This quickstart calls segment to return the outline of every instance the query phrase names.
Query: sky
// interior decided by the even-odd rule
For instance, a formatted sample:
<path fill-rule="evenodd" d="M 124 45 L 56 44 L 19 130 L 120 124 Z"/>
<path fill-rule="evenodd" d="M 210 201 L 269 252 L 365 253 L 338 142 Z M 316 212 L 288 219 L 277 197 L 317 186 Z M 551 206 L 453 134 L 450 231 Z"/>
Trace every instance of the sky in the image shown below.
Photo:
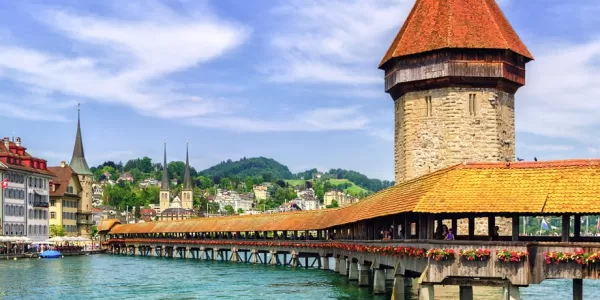
<path fill-rule="evenodd" d="M 71 158 L 77 121 L 77 104 L 81 103 L 82 128 L 86 157 L 91 166 L 107 160 L 121 161 L 146 156 L 161 162 L 163 141 L 167 140 L 169 160 L 184 160 L 186 140 L 190 148 L 190 162 L 198 171 L 224 160 L 260 156 L 274 158 L 296 172 L 316 167 L 325 171 L 331 168 L 353 169 L 374 178 L 393 180 L 393 100 L 384 91 L 383 73 L 377 66 L 413 5 L 415 0 L 322 0 L 266 0 L 76 1 L 31 1 L 0 1 L 0 136 L 21 136 L 29 152 L 56 165 Z M 600 0 L 498 0 L 505 14 L 535 58 L 527 67 L 527 84 L 516 94 L 516 157 L 539 160 L 600 157 L 600 17 Z"/>

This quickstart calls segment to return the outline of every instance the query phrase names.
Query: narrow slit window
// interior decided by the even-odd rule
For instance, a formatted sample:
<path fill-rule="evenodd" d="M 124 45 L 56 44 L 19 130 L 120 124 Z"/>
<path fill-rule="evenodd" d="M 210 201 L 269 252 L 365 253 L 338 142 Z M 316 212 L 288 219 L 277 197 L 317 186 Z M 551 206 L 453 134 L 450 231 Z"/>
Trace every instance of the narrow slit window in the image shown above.
<path fill-rule="evenodd" d="M 431 96 L 427 96 L 425 97 L 426 111 L 425 116 L 429 117 L 432 116 L 433 109 L 432 108 L 432 98 Z"/>
<path fill-rule="evenodd" d="M 476 116 L 477 114 L 477 109 L 476 94 L 469 94 L 469 114 L 472 116 Z"/>

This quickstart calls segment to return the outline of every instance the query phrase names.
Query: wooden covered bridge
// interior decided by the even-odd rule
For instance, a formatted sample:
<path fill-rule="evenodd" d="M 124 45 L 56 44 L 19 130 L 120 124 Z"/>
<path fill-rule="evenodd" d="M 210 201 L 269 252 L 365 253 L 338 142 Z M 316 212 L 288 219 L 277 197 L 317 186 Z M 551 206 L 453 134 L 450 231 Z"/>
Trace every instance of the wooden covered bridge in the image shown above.
<path fill-rule="evenodd" d="M 600 214 L 600 160 L 572 160 L 567 161 L 463 164 L 440 170 L 389 188 L 345 208 L 264 215 L 235 216 L 128 224 L 120 224 L 115 220 L 104 220 L 98 228 L 104 240 L 103 244 L 111 253 L 118 254 L 196 259 L 216 259 L 237 262 L 273 264 L 331 269 L 363 286 L 371 286 L 374 293 L 384 293 L 387 283 L 393 284 L 393 299 L 404 299 L 413 278 L 419 278 L 419 299 L 433 299 L 433 285 L 460 285 L 460 299 L 472 299 L 472 285 L 503 286 L 507 299 L 519 299 L 519 287 L 538 284 L 547 279 L 573 279 L 573 299 L 583 299 L 582 279 L 598 277 L 600 268 L 600 237 L 581 235 L 581 216 Z M 519 220 L 521 216 L 554 216 L 562 219 L 562 234 L 554 236 L 533 236 L 520 234 L 522 228 Z M 443 224 L 456 231 L 455 240 L 441 240 L 439 234 Z M 489 240 L 495 226 L 500 226 L 500 236 Z M 380 235 L 385 231 L 391 232 L 388 239 Z"/>

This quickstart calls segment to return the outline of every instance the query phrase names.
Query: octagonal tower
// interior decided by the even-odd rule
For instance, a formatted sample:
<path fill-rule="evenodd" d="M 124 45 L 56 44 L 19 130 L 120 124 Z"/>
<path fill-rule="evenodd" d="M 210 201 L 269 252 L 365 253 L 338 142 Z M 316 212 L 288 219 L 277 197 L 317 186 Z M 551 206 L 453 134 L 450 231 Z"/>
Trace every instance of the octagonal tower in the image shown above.
<path fill-rule="evenodd" d="M 399 183 L 448 166 L 468 161 L 513 161 L 515 156 L 514 97 L 517 90 L 525 84 L 525 64 L 534 59 L 515 32 L 494 0 L 416 0 L 414 7 L 380 63 L 379 68 L 385 70 L 385 89 L 392 97 L 395 103 L 395 182 Z"/>

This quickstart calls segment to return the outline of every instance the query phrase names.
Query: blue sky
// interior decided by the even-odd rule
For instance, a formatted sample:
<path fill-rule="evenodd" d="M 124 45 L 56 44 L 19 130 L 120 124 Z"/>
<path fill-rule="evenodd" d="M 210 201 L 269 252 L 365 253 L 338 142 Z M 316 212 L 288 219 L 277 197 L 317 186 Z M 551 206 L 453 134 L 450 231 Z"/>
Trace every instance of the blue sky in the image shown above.
<path fill-rule="evenodd" d="M 0 105 L 4 114 L 0 118 L 0 135 L 21 137 L 32 154 L 48 159 L 52 165 L 70 159 L 74 140 L 78 102 L 82 102 L 82 125 L 86 155 L 91 166 L 107 160 L 125 161 L 130 158 L 148 156 L 158 161 L 162 154 L 162 141 L 168 139 L 169 160 L 184 160 L 185 142 L 189 139 L 191 164 L 199 170 L 223 160 L 257 156 L 271 157 L 287 165 L 295 172 L 314 167 L 352 169 L 380 179 L 393 179 L 393 101 L 383 90 L 383 75 L 377 66 L 415 0 L 349 1 L 271 0 L 167 1 L 39 1 L 0 1 Z M 600 152 L 600 24 L 600 2 L 589 0 L 498 0 L 506 15 L 537 60 L 528 64 L 527 85 L 517 93 L 517 156 L 525 158 L 554 159 L 598 157 Z"/>

